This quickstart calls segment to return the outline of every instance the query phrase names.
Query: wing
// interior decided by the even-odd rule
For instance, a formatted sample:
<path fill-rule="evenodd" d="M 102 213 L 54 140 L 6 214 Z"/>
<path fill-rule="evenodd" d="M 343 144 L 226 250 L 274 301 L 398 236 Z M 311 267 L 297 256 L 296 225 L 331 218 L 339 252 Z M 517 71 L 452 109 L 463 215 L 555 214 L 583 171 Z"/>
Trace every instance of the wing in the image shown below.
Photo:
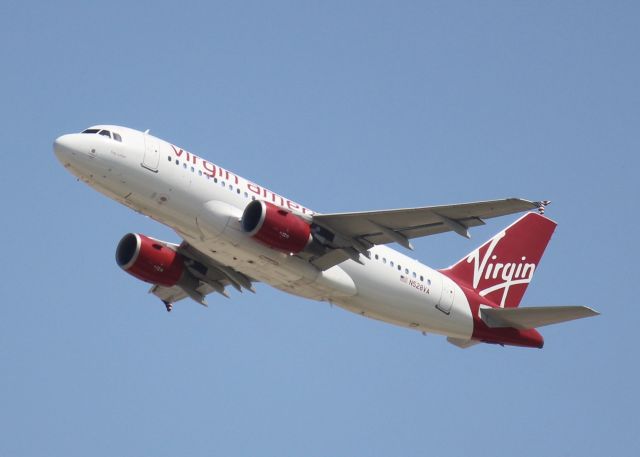
<path fill-rule="evenodd" d="M 483 225 L 486 219 L 544 207 L 548 202 L 536 202 L 515 198 L 508 199 L 449 205 L 365 212 L 326 214 L 313 215 L 314 236 L 329 250 L 309 260 L 315 265 L 323 270 L 350 258 L 358 261 L 360 253 L 368 257 L 367 250 L 374 245 L 396 242 L 407 248 L 412 249 L 409 239 L 451 231 L 470 238 L 468 228 Z"/>
<path fill-rule="evenodd" d="M 148 291 L 164 301 L 167 311 L 171 311 L 173 303 L 188 297 L 201 304 L 207 306 L 205 297 L 212 292 L 216 292 L 228 298 L 226 287 L 230 285 L 241 292 L 245 289 L 255 293 L 252 283 L 256 281 L 232 268 L 218 262 L 202 253 L 184 241 L 181 245 L 164 243 L 179 253 L 185 258 L 186 273 L 177 285 L 170 287 L 155 285 Z"/>

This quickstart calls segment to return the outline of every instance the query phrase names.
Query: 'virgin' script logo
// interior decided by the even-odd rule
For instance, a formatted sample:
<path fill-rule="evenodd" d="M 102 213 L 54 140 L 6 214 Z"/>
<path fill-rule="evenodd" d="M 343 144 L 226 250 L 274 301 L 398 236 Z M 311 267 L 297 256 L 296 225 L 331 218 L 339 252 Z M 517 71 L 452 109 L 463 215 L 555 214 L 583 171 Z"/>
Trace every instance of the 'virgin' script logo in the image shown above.
<path fill-rule="evenodd" d="M 467 259 L 467 263 L 473 263 L 473 288 L 477 290 L 480 285 L 481 281 L 486 285 L 485 281 L 492 282 L 497 279 L 503 281 L 478 291 L 481 296 L 484 296 L 498 290 L 503 290 L 500 306 L 504 308 L 509 289 L 513 285 L 530 283 L 536 267 L 535 263 L 526 263 L 526 257 L 522 256 L 519 263 L 511 262 L 506 263 L 496 262 L 499 258 L 494 252 L 501 239 L 506 236 L 506 232 L 504 231 L 494 237 L 491 241 L 481 258 L 480 249 L 476 250 L 469 255 Z"/>

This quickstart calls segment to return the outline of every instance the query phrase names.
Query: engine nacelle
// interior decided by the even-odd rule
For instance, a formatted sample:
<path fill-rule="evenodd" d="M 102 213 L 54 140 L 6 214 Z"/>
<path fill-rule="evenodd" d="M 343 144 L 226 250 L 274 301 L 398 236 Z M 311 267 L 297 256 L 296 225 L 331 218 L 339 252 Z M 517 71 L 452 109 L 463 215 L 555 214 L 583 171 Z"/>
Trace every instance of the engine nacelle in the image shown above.
<path fill-rule="evenodd" d="M 299 253 L 312 241 L 310 224 L 298 216 L 269 202 L 255 200 L 248 204 L 243 213 L 241 223 L 243 230 L 250 236 L 274 249 L 289 253 Z"/>
<path fill-rule="evenodd" d="M 158 241 L 141 234 L 129 233 L 122 238 L 117 247 L 116 254 L 116 260 L 119 266 L 128 273 L 141 280 L 150 283 L 170 287 L 176 285 L 181 278 L 184 271 L 184 259 L 180 254 Z"/>

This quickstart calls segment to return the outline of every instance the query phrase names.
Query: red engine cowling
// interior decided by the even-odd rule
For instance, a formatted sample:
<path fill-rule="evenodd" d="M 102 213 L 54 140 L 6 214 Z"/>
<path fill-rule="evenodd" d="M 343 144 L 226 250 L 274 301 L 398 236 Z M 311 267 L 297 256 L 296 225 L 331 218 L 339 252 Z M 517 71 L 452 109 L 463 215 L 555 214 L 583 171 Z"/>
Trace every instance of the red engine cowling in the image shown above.
<path fill-rule="evenodd" d="M 181 255 L 170 248 L 153 239 L 141 234 L 129 233 L 122 238 L 117 247 L 116 254 L 116 261 L 121 268 L 135 277 L 143 281 L 169 287 L 174 286 L 180 279 L 184 270 L 184 260 Z"/>
<path fill-rule="evenodd" d="M 296 215 L 271 203 L 259 200 L 255 200 L 248 204 L 243 213 L 241 223 L 244 231 L 254 238 L 274 249 L 289 253 L 297 253 L 303 250 L 311 240 L 311 229 L 309 223 Z"/>

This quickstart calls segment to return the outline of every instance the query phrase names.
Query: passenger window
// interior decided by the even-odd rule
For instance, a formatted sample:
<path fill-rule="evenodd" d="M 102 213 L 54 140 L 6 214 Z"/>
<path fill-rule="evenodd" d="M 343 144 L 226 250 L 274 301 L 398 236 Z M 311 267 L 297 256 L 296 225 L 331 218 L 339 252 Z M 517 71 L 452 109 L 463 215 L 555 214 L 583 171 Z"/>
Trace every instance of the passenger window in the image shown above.
<path fill-rule="evenodd" d="M 229 186 L 229 190 L 233 190 L 233 185 L 230 184 Z"/>
<path fill-rule="evenodd" d="M 394 266 L 394 262 L 392 261 L 390 261 L 390 266 L 393 267 Z"/>
<path fill-rule="evenodd" d="M 122 138 L 121 138 L 120 134 L 113 132 L 113 137 L 116 141 L 121 142 L 122 142 Z M 169 160 L 171 160 L 170 158 Z"/>
<path fill-rule="evenodd" d="M 417 276 L 416 272 L 414 271 L 412 274 L 413 278 L 416 278 Z"/>
<path fill-rule="evenodd" d="M 224 181 L 221 182 L 222 187 L 225 187 L 226 185 Z"/>
<path fill-rule="evenodd" d="M 237 194 L 240 194 L 241 192 L 239 188 L 237 188 Z"/>
<path fill-rule="evenodd" d="M 179 160 L 176 159 L 175 162 L 176 165 L 179 165 Z"/>
<path fill-rule="evenodd" d="M 200 176 L 202 176 L 202 172 L 200 169 L 198 172 L 199 177 Z"/>
<path fill-rule="evenodd" d="M 171 162 L 172 161 L 171 156 L 168 156 L 168 161 Z"/>
<path fill-rule="evenodd" d="M 424 281 L 424 279 L 422 275 L 420 277 L 420 281 Z"/>
<path fill-rule="evenodd" d="M 191 172 L 194 172 L 195 170 L 193 166 L 191 168 Z"/>
<path fill-rule="evenodd" d="M 406 267 L 405 270 L 405 274 L 409 274 L 409 271 Z"/>
<path fill-rule="evenodd" d="M 375 259 L 378 260 L 379 258 L 378 254 L 375 254 Z"/>
<path fill-rule="evenodd" d="M 185 163 L 183 163 L 183 168 L 186 169 L 187 169 L 187 164 Z"/>
<path fill-rule="evenodd" d="M 248 198 L 248 193 L 246 192 L 244 192 L 244 197 L 247 198 Z"/>
<path fill-rule="evenodd" d="M 105 136 L 111 138 L 110 132 L 106 130 L 101 130 L 99 133 L 100 135 Z"/>
<path fill-rule="evenodd" d="M 383 264 L 386 264 L 387 263 L 387 259 L 385 258 L 383 258 Z"/>
<path fill-rule="evenodd" d="M 399 264 L 397 267 L 398 271 L 401 271 L 401 267 Z"/>

